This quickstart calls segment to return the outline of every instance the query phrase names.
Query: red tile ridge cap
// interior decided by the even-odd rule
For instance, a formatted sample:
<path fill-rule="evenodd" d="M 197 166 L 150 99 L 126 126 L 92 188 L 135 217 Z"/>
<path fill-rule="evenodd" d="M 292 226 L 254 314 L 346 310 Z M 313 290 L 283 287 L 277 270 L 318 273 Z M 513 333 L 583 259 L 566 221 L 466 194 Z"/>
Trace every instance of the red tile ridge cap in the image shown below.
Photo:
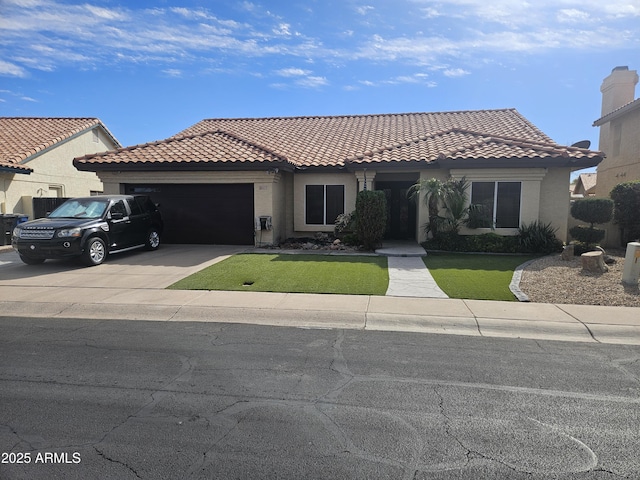
<path fill-rule="evenodd" d="M 274 120 L 312 119 L 329 119 L 352 118 L 387 117 L 415 116 L 416 115 L 431 115 L 454 114 L 472 113 L 493 112 L 512 111 L 519 113 L 516 108 L 511 107 L 509 108 L 482 109 L 473 110 L 473 109 L 462 110 L 427 112 L 413 112 L 391 113 L 354 114 L 332 115 L 309 115 L 287 116 L 263 117 L 243 117 L 227 118 L 223 117 L 217 118 L 213 117 L 204 119 L 199 122 L 220 121 L 249 121 L 253 120 L 257 121 Z"/>
<path fill-rule="evenodd" d="M 391 144 L 372 148 L 365 151 L 346 158 L 344 162 L 352 162 L 363 159 L 365 157 L 371 157 L 376 154 L 391 150 L 423 141 L 450 133 L 456 130 L 458 128 L 454 127 L 447 129 L 439 130 L 425 135 L 421 135 L 401 142 L 395 142 Z"/>

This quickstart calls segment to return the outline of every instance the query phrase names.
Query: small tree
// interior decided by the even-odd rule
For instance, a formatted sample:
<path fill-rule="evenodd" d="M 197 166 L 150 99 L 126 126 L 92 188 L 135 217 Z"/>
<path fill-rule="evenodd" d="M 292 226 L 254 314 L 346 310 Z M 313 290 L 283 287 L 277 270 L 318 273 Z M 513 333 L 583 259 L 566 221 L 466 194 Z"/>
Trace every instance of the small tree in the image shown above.
<path fill-rule="evenodd" d="M 589 246 L 594 245 L 601 241 L 604 237 L 605 233 L 605 229 L 594 228 L 594 224 L 603 224 L 609 222 L 613 215 L 613 207 L 614 203 L 611 199 L 597 198 L 584 198 L 586 199 L 575 200 L 571 206 L 571 215 L 577 219 L 589 223 L 588 227 L 583 225 L 575 226 L 570 229 L 570 234 L 577 240 Z"/>
<path fill-rule="evenodd" d="M 420 192 L 425 193 L 425 203 L 428 208 L 428 215 L 429 219 L 425 229 L 430 232 L 433 238 L 437 238 L 442 222 L 442 218 L 439 214 L 440 206 L 440 202 L 443 201 L 446 193 L 445 183 L 438 179 L 434 178 L 422 180 L 411 187 L 408 194 L 411 198 L 417 199 Z"/>
<path fill-rule="evenodd" d="M 611 190 L 610 196 L 614 203 L 614 220 L 621 230 L 621 237 L 622 245 L 632 241 L 640 239 L 640 181 L 634 181 L 619 184 Z"/>
<path fill-rule="evenodd" d="M 408 193 L 410 198 L 416 198 L 421 191 L 425 194 L 425 203 L 428 208 L 429 221 L 426 226 L 426 231 L 431 234 L 434 239 L 438 238 L 439 234 L 445 232 L 457 235 L 461 226 L 466 222 L 469 209 L 467 205 L 467 196 L 468 182 L 464 177 L 458 180 L 451 178 L 444 182 L 435 178 L 422 180 L 411 187 Z M 444 216 L 440 215 L 440 208 L 444 209 Z"/>
<path fill-rule="evenodd" d="M 357 220 L 356 224 L 357 234 L 365 249 L 368 250 L 373 250 L 380 245 L 386 228 L 387 218 L 386 198 L 383 191 L 362 191 L 357 194 L 356 201 L 356 212 Z"/>

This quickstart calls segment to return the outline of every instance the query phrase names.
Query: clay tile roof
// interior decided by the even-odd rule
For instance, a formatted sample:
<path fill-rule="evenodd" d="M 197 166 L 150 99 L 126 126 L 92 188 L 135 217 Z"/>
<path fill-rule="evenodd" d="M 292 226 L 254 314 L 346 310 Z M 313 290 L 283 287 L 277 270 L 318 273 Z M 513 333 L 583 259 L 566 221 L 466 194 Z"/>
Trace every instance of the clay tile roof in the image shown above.
<path fill-rule="evenodd" d="M 81 165 L 90 162 L 94 164 L 128 164 L 132 163 L 141 164 L 185 164 L 246 163 L 287 162 L 286 157 L 276 154 L 267 148 L 256 145 L 235 135 L 219 130 L 189 135 L 181 135 L 164 140 L 81 157 L 74 160 L 76 165 Z"/>
<path fill-rule="evenodd" d="M 597 173 L 581 173 L 579 176 L 573 191 L 577 193 L 580 187 L 580 183 L 585 194 L 594 193 L 597 185 Z"/>
<path fill-rule="evenodd" d="M 70 118 L 0 117 L 0 168 L 12 170 L 23 173 L 30 173 L 32 169 L 22 165 L 25 161 L 66 140 L 77 134 L 93 128 L 99 124 L 111 137 L 118 146 L 117 142 L 98 118 Z"/>
<path fill-rule="evenodd" d="M 150 163 L 204 162 L 232 163 L 285 162 L 292 167 L 343 167 L 348 165 L 416 162 L 429 163 L 440 159 L 585 158 L 600 158 L 601 153 L 558 145 L 514 109 L 469 111 L 341 116 L 211 119 L 203 120 L 161 143 L 174 146 L 160 154 L 160 148 L 134 147 L 136 154 L 125 149 L 103 155 L 90 155 L 78 160 L 75 165 L 82 169 L 102 168 L 129 163 Z M 183 139 L 199 137 L 198 149 L 195 143 L 183 144 Z M 241 155 L 236 149 L 241 147 L 246 149 Z M 178 148 L 176 142 L 180 142 L 185 148 Z"/>

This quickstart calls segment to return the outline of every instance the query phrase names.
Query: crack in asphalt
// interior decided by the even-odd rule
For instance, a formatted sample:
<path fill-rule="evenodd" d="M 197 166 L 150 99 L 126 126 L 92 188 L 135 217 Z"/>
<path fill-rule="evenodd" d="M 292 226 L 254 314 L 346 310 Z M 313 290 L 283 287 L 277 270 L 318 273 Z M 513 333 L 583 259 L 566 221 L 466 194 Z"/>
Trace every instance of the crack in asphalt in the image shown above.
<path fill-rule="evenodd" d="M 438 398 L 439 400 L 439 407 L 441 414 L 444 419 L 444 427 L 446 435 L 453 439 L 466 453 L 467 465 L 472 461 L 474 456 L 500 464 L 515 472 L 525 474 L 532 476 L 535 473 L 524 470 L 522 470 L 501 460 L 491 457 L 468 447 L 455 435 L 451 432 L 451 420 L 447 414 L 444 405 L 444 398 L 440 393 L 437 386 L 434 386 L 433 390 Z"/>
<path fill-rule="evenodd" d="M 110 462 L 121 465 L 126 468 L 133 473 L 136 477 L 137 478 L 142 478 L 135 469 L 126 463 L 120 461 L 109 457 L 103 452 L 101 451 L 94 445 L 93 447 L 99 456 Z"/>

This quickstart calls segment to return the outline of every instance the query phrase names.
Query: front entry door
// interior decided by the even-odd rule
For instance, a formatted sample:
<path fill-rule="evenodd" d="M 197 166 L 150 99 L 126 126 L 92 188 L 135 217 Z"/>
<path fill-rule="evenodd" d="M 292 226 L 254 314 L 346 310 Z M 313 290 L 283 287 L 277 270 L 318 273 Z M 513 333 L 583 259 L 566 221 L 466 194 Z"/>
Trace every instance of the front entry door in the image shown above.
<path fill-rule="evenodd" d="M 387 227 L 385 233 L 385 239 L 405 240 L 416 238 L 416 208 L 415 201 L 407 198 L 408 189 L 416 182 L 398 181 L 381 182 L 376 182 L 376 190 L 384 191 L 387 202 Z"/>

